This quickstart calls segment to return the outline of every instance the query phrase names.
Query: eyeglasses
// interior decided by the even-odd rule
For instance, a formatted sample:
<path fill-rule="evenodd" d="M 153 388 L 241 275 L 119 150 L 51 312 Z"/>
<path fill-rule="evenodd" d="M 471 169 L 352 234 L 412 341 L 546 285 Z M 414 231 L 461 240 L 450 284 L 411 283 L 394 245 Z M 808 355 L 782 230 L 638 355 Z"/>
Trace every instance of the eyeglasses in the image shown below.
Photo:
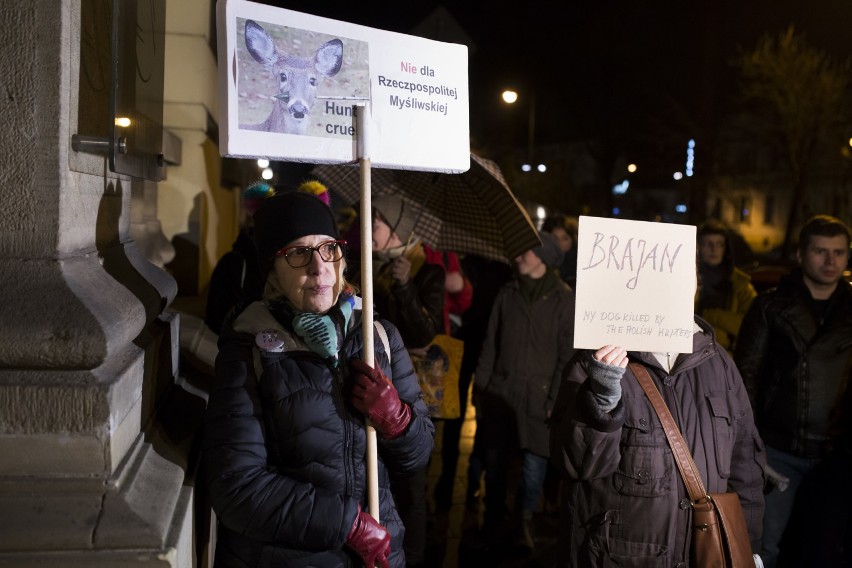
<path fill-rule="evenodd" d="M 324 262 L 336 262 L 341 260 L 344 255 L 347 242 L 344 240 L 331 240 L 320 243 L 314 247 L 308 246 L 298 246 L 284 247 L 275 253 L 276 257 L 283 256 L 291 268 L 299 268 L 307 266 L 312 261 L 313 253 L 316 251 Z"/>

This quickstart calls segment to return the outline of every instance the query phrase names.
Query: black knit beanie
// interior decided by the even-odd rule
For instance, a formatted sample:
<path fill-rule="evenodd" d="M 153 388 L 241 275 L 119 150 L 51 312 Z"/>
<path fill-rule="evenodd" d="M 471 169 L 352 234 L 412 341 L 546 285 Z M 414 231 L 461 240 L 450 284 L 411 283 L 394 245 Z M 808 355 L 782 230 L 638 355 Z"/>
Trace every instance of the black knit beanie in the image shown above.
<path fill-rule="evenodd" d="M 275 253 L 296 239 L 309 235 L 327 235 L 335 239 L 340 237 L 334 216 L 329 207 L 313 194 L 292 191 L 266 198 L 254 216 L 254 238 L 260 267 L 264 279 L 272 267 Z"/>

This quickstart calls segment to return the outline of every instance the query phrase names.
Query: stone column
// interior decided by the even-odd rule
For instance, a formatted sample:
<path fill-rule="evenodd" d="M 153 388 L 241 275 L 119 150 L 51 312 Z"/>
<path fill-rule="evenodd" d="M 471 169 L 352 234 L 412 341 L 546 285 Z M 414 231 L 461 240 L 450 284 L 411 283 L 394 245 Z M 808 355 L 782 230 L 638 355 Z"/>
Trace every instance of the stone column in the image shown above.
<path fill-rule="evenodd" d="M 173 279 L 145 259 L 130 237 L 132 179 L 111 173 L 105 156 L 72 151 L 71 138 L 77 131 L 80 106 L 92 102 L 78 100 L 80 67 L 82 7 L 104 9 L 108 2 L 81 0 L 5 0 L 0 15 L 0 30 L 5 46 L 0 52 L 0 76 L 4 77 L 0 117 L 0 341 L 0 566 L 191 566 L 191 491 L 186 485 L 186 442 L 161 428 L 154 412 L 168 397 L 176 371 L 177 317 L 163 314 L 176 292 Z"/>

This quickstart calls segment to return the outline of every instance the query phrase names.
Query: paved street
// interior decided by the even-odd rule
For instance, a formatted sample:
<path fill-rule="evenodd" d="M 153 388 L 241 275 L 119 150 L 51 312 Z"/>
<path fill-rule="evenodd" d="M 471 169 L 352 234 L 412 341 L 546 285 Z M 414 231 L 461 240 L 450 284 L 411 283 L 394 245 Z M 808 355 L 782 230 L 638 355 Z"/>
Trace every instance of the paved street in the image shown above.
<path fill-rule="evenodd" d="M 436 513 L 432 499 L 433 489 L 441 470 L 441 448 L 443 424 L 441 420 L 436 421 L 436 432 L 435 447 L 429 470 L 429 483 L 430 515 L 427 540 L 427 565 L 431 568 L 463 568 L 483 566 L 508 568 L 556 566 L 557 532 L 558 519 L 555 514 L 537 513 L 535 518 L 536 534 L 536 547 L 533 555 L 515 543 L 515 534 L 493 535 L 488 539 L 478 531 L 482 520 L 482 509 L 481 498 L 476 507 L 465 506 L 468 460 L 472 449 L 475 430 L 475 409 L 469 406 L 461 436 L 459 461 L 451 508 L 448 512 Z M 486 545 L 486 540 L 491 540 L 491 546 Z M 508 502 L 512 502 L 513 496 L 509 495 Z"/>

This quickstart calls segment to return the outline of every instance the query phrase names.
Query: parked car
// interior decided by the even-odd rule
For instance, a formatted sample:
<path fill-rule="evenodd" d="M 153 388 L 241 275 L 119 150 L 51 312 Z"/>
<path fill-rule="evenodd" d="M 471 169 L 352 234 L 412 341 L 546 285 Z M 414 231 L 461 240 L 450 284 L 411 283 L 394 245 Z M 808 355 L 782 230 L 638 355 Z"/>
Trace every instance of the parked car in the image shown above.
<path fill-rule="evenodd" d="M 744 264 L 737 262 L 737 266 L 751 276 L 753 286 L 758 293 L 773 287 L 777 286 L 783 276 L 799 265 L 794 256 L 789 258 L 781 258 L 780 249 L 776 248 L 767 253 L 758 255 L 753 253 L 748 257 L 749 261 Z M 852 283 L 852 261 L 847 264 L 847 268 L 842 275 L 846 281 Z M 852 259 L 852 245 L 850 251 L 850 259 Z"/>
<path fill-rule="evenodd" d="M 752 266 L 744 270 L 751 278 L 752 285 L 758 293 L 776 286 L 780 281 L 782 277 L 795 267 L 795 264 L 783 263 L 784 264 L 768 262 L 764 264 L 757 260 Z"/>

